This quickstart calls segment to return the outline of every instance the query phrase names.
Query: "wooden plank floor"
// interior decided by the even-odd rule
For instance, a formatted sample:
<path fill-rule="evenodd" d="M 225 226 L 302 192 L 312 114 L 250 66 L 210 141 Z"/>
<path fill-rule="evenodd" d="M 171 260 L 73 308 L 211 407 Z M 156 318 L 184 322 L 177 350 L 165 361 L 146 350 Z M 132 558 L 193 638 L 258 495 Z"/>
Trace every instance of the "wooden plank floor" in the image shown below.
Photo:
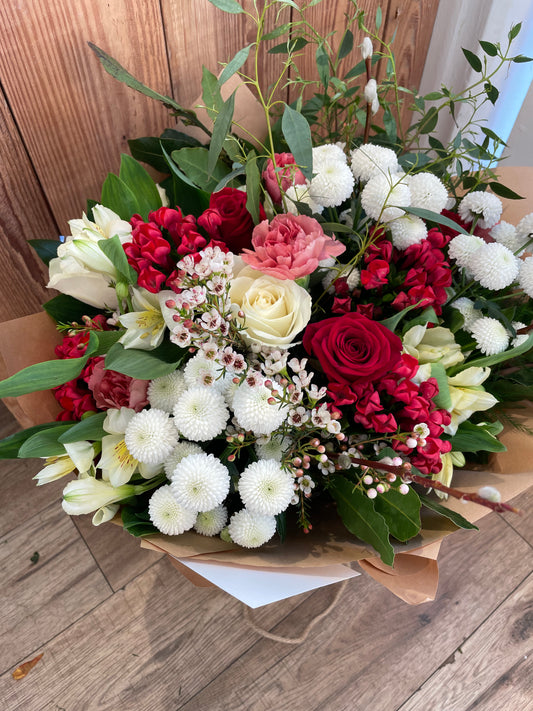
<path fill-rule="evenodd" d="M 0 708 L 4 711 L 179 711 L 489 711 L 530 711 L 533 707 L 533 675 L 531 631 L 533 627 L 533 528 L 530 515 L 519 520 L 492 514 L 481 520 L 479 533 L 459 532 L 444 541 L 439 559 L 441 578 L 437 601 L 416 607 L 408 606 L 364 574 L 351 581 L 333 612 L 314 628 L 306 642 L 294 647 L 263 639 L 245 624 L 241 604 L 219 590 L 193 587 L 163 557 L 141 550 L 135 540 L 111 525 L 93 528 L 89 519 L 68 518 L 58 504 L 63 482 L 36 488 L 31 478 L 40 466 L 35 461 L 1 462 L 0 560 L 2 620 L 0 654 Z M 308 621 L 328 604 L 332 590 L 322 589 L 253 612 L 254 620 L 279 634 L 298 635 Z M 42 653 L 44 657 L 24 679 L 15 681 L 11 673 L 21 663 Z M 0 436 L 16 431 L 16 425 L 1 405 Z M 533 490 L 520 498 L 521 507 L 533 512 Z M 38 563 L 30 561 L 35 552 L 39 553 Z"/>

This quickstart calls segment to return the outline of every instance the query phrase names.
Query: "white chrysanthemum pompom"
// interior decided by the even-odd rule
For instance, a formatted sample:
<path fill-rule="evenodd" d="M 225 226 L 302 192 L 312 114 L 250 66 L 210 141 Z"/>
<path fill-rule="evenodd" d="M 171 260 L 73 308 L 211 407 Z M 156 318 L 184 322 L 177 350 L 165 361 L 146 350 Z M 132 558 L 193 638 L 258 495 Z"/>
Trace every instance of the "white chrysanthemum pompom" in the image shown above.
<path fill-rule="evenodd" d="M 417 216 L 405 214 L 404 216 L 392 221 L 388 224 L 391 234 L 393 245 L 398 249 L 403 251 L 413 244 L 417 244 L 423 241 L 427 236 L 427 227 L 423 220 Z"/>
<path fill-rule="evenodd" d="M 518 280 L 520 288 L 531 298 L 533 298 L 533 257 L 529 257 L 521 262 Z"/>
<path fill-rule="evenodd" d="M 411 193 L 411 206 L 426 209 L 440 214 L 446 206 L 448 199 L 448 194 L 445 187 L 439 178 L 431 173 L 423 172 L 408 176 L 407 180 Z"/>
<path fill-rule="evenodd" d="M 522 218 L 516 227 L 516 230 L 519 235 L 525 239 L 529 239 L 533 234 L 533 212 Z"/>
<path fill-rule="evenodd" d="M 129 453 L 140 462 L 146 464 L 162 464 L 172 451 L 178 440 L 178 433 L 174 424 L 166 412 L 156 409 L 149 409 L 135 414 L 127 425 L 124 436 L 126 447 Z"/>
<path fill-rule="evenodd" d="M 470 299 L 466 297 L 461 297 L 452 302 L 451 306 L 459 311 L 464 320 L 463 329 L 468 332 L 470 332 L 472 324 L 477 320 L 482 317 L 482 312 L 479 310 L 474 308 L 474 302 Z"/>
<path fill-rule="evenodd" d="M 494 503 L 499 503 L 502 499 L 500 492 L 494 487 L 488 486 L 484 486 L 479 489 L 477 493 L 482 498 Z"/>
<path fill-rule="evenodd" d="M 336 143 L 330 143 L 315 147 L 312 149 L 313 159 L 313 172 L 319 172 L 323 166 L 328 164 L 332 161 L 336 161 L 342 164 L 346 164 L 347 160 L 346 155 L 340 145 Z"/>
<path fill-rule="evenodd" d="M 209 387 L 214 387 L 220 390 L 223 388 L 222 376 L 223 372 L 223 368 L 214 360 L 206 357 L 202 351 L 198 351 L 187 363 L 183 371 L 186 384 L 189 388 L 198 386 Z"/>
<path fill-rule="evenodd" d="M 299 215 L 298 206 L 294 203 L 299 202 L 308 205 L 313 214 L 320 214 L 324 211 L 324 206 L 314 201 L 310 193 L 310 182 L 306 180 L 306 184 L 302 185 L 292 185 L 285 191 L 286 205 L 288 213 L 295 215 Z"/>
<path fill-rule="evenodd" d="M 274 516 L 270 516 L 252 512 L 244 509 L 232 515 L 228 528 L 228 532 L 232 540 L 239 545 L 248 548 L 255 548 L 260 546 L 267 542 L 274 536 L 276 529 L 276 520 Z"/>
<path fill-rule="evenodd" d="M 184 438 L 194 441 L 204 441 L 211 440 L 222 432 L 229 418 L 229 413 L 223 395 L 213 388 L 199 386 L 188 389 L 181 395 L 174 408 L 174 415 L 177 428 Z"/>
<path fill-rule="evenodd" d="M 177 501 L 186 508 L 200 512 L 210 511 L 221 504 L 229 492 L 230 478 L 228 469 L 212 454 L 200 453 L 202 454 L 191 454 L 178 463 L 171 478 L 171 485 L 172 491 Z"/>
<path fill-rule="evenodd" d="M 472 254 L 483 245 L 486 244 L 482 238 L 475 235 L 459 234 L 451 240 L 449 244 L 449 257 L 456 260 L 458 266 L 462 268 L 466 267 Z"/>
<path fill-rule="evenodd" d="M 228 513 L 226 507 L 222 505 L 220 505 L 211 510 L 198 513 L 194 527 L 194 528 L 199 534 L 207 536 L 214 536 L 219 534 L 226 525 Z"/>
<path fill-rule="evenodd" d="M 517 347 L 529 339 L 528 333 L 518 334 L 514 338 L 513 336 L 511 343 L 511 347 Z M 526 323 L 513 321 L 512 324 L 513 328 L 518 332 L 520 329 L 527 328 Z"/>
<path fill-rule="evenodd" d="M 310 183 L 309 192 L 310 198 L 316 203 L 325 207 L 336 207 L 340 205 L 351 196 L 354 185 L 354 178 L 352 173 L 345 160 L 342 162 L 332 158 L 328 160 L 323 158 L 318 168 L 314 165 L 313 170 L 317 172 Z"/>
<path fill-rule="evenodd" d="M 179 397 L 186 390 L 186 385 L 183 373 L 180 371 L 176 371 L 167 375 L 154 379 L 149 383 L 147 396 L 149 402 L 152 407 L 171 413 Z"/>
<path fill-rule="evenodd" d="M 282 425 L 288 414 L 288 406 L 276 402 L 272 403 L 268 401 L 277 393 L 262 384 L 250 386 L 244 381 L 235 391 L 232 402 L 232 409 L 239 424 L 243 429 L 253 431 L 255 435 L 268 435 Z"/>
<path fill-rule="evenodd" d="M 482 317 L 475 321 L 471 328 L 471 332 L 476 342 L 478 348 L 483 354 L 488 356 L 497 354 L 507 350 L 509 343 L 509 336 L 508 332 L 502 324 L 496 319 L 489 317 Z"/>
<path fill-rule="evenodd" d="M 286 509 L 289 505 L 294 492 L 294 478 L 282 470 L 280 464 L 272 459 L 263 459 L 248 465 L 241 475 L 238 484 L 238 488 L 241 499 L 248 510 L 254 512 L 271 515 L 277 515 Z"/>
<path fill-rule="evenodd" d="M 467 264 L 467 269 L 474 280 L 478 282 L 484 287 L 491 290 L 496 290 L 505 288 L 515 281 L 519 272 L 519 261 L 508 248 L 501 244 L 494 242 L 492 243 L 485 243 L 478 248 L 469 258 Z"/>
<path fill-rule="evenodd" d="M 380 220 L 385 223 L 401 217 L 406 213 L 400 208 L 410 206 L 411 202 L 411 196 L 409 188 L 406 183 L 402 181 L 403 176 L 387 174 L 378 174 L 370 179 L 363 190 L 361 196 L 361 203 L 363 208 L 368 216 L 375 220 Z"/>
<path fill-rule="evenodd" d="M 202 448 L 196 443 L 183 441 L 182 442 L 178 442 L 171 454 L 164 462 L 164 469 L 166 476 L 170 479 L 173 474 L 178 463 L 184 458 L 192 454 L 202 453 Z"/>
<path fill-rule="evenodd" d="M 376 175 L 389 173 L 393 174 L 399 171 L 399 166 L 396 154 L 391 149 L 368 143 L 363 145 L 351 152 L 351 167 L 354 177 L 362 182 L 366 182 Z"/>
<path fill-rule="evenodd" d="M 193 527 L 197 515 L 195 511 L 188 510 L 178 503 L 173 495 L 170 485 L 165 485 L 156 490 L 152 495 L 149 501 L 148 510 L 150 519 L 155 527 L 164 534 L 169 535 L 179 535 Z"/>
<path fill-rule="evenodd" d="M 523 238 L 519 236 L 515 227 L 511 224 L 503 220 L 502 220 L 491 229 L 490 235 L 497 243 L 502 244 L 514 252 L 519 249 L 523 242 Z"/>
<path fill-rule="evenodd" d="M 473 221 L 475 217 L 479 217 L 477 224 L 484 229 L 490 229 L 499 221 L 502 210 L 502 202 L 498 197 L 491 193 L 479 191 L 475 191 L 466 195 L 459 204 L 458 213 L 461 218 L 464 222 L 469 223 Z"/>
<path fill-rule="evenodd" d="M 258 440 L 255 445 L 256 452 L 259 459 L 272 459 L 280 463 L 284 455 L 289 449 L 292 443 L 292 439 L 288 437 L 283 437 L 279 435 L 274 435 L 266 441 Z"/>

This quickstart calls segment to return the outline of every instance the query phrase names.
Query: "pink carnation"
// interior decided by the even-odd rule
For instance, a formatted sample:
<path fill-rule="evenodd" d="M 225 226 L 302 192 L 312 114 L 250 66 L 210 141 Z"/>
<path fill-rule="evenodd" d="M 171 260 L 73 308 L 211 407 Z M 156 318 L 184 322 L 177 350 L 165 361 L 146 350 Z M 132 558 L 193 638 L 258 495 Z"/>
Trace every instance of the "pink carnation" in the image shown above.
<path fill-rule="evenodd" d="M 285 192 L 293 185 L 300 185 L 305 184 L 305 177 L 300 169 L 296 166 L 294 156 L 290 153 L 275 153 L 275 159 L 278 170 L 277 175 L 271 158 L 267 161 L 265 170 L 262 175 L 267 191 L 275 204 L 281 204 L 281 194 L 280 187 Z"/>
<path fill-rule="evenodd" d="M 138 412 L 148 405 L 147 394 L 148 381 L 135 379 L 126 375 L 105 369 L 105 362 L 103 358 L 95 366 L 89 379 L 88 384 L 98 408 L 102 410 L 125 407 L 133 409 Z"/>
<path fill-rule="evenodd" d="M 254 229 L 252 239 L 253 251 L 245 249 L 240 257 L 251 267 L 276 278 L 296 280 L 315 271 L 319 262 L 329 257 L 335 257 L 343 253 L 346 248 L 342 243 L 324 234 L 321 226 L 314 218 L 282 214 L 274 217 L 271 223 L 266 220 L 257 225 Z"/>

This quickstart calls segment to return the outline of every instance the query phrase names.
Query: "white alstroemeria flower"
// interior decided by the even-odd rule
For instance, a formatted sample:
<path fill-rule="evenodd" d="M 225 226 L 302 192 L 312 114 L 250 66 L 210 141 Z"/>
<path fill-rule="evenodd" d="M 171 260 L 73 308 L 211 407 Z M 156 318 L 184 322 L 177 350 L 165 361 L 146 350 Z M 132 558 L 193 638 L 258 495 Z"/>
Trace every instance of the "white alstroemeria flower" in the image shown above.
<path fill-rule="evenodd" d="M 93 446 L 88 441 L 81 441 L 64 445 L 67 454 L 46 458 L 46 466 L 33 477 L 37 482 L 38 486 L 45 484 L 58 479 L 76 470 L 82 475 L 88 472 L 92 466 L 95 454 Z"/>
<path fill-rule="evenodd" d="M 133 409 L 123 407 L 119 409 L 109 409 L 102 428 L 109 433 L 102 438 L 102 454 L 98 467 L 102 472 L 102 480 L 109 481 L 113 487 L 119 487 L 129 482 L 134 473 L 138 471 L 144 479 L 151 479 L 162 471 L 162 465 L 151 465 L 140 463 L 128 450 L 125 441 L 125 432 L 129 423 L 136 413 Z"/>
<path fill-rule="evenodd" d="M 450 435 L 454 435 L 459 425 L 470 417 L 474 412 L 487 410 L 494 406 L 498 401 L 494 396 L 483 389 L 482 384 L 490 375 L 490 368 L 471 367 L 448 379 L 448 383 L 452 404 L 450 424 L 444 427 L 444 432 Z"/>
<path fill-rule="evenodd" d="M 427 326 L 417 325 L 408 330 L 402 339 L 404 352 L 416 358 L 420 364 L 439 362 L 447 369 L 463 361 L 464 357 L 461 351 L 460 345 L 455 342 L 454 335 L 449 329 L 442 327 L 438 327 L 427 329 Z"/>
<path fill-rule="evenodd" d="M 120 508 L 119 504 L 115 503 L 113 504 L 107 505 L 100 508 L 94 513 L 92 520 L 92 524 L 95 526 L 101 525 L 101 524 L 106 522 L 112 520 Z"/>
<path fill-rule="evenodd" d="M 96 307 L 116 308 L 118 302 L 114 288 L 109 283 L 116 280 L 117 276 L 113 263 L 104 255 L 98 244 L 101 240 L 110 238 L 117 235 L 122 243 L 131 239 L 131 225 L 107 208 L 97 204 L 93 209 L 94 222 L 90 221 L 84 214 L 82 219 L 69 221 L 71 235 L 66 237 L 65 242 L 58 246 L 57 257 L 50 261 L 49 270 L 50 279 L 48 286 Z"/>
<path fill-rule="evenodd" d="M 438 481 L 446 486 L 450 486 L 453 475 L 453 461 L 451 452 L 440 454 L 442 465 L 441 470 L 437 473 L 432 474 L 432 481 Z M 444 499 L 448 498 L 447 494 L 436 489 L 435 492 L 439 498 Z"/>
<path fill-rule="evenodd" d="M 126 348 L 134 348 L 146 350 L 151 350 L 157 347 L 162 341 L 166 326 L 160 305 L 160 295 L 151 293 L 142 288 L 137 289 L 132 288 L 132 303 L 134 311 L 120 316 L 119 320 L 122 325 L 126 327 L 126 333 L 118 340 Z"/>
<path fill-rule="evenodd" d="M 115 488 L 110 482 L 89 477 L 69 482 L 63 492 L 63 499 L 62 506 L 66 513 L 70 515 L 79 515 L 93 512 L 121 501 L 137 493 L 138 487 L 133 485 L 123 485 Z"/>

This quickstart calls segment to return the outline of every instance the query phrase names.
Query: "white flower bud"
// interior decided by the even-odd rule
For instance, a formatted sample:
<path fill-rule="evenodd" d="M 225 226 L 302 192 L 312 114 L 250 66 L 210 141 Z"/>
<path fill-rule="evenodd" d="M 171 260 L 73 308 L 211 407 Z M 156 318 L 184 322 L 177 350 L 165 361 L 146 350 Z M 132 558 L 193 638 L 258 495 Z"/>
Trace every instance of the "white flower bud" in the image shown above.
<path fill-rule="evenodd" d="M 377 97 L 377 84 L 375 79 L 370 79 L 367 83 L 364 89 L 364 95 L 366 103 L 372 104 Z"/>
<path fill-rule="evenodd" d="M 367 35 L 364 39 L 361 45 L 361 53 L 363 60 L 370 58 L 373 54 L 373 45 L 371 40 Z"/>

